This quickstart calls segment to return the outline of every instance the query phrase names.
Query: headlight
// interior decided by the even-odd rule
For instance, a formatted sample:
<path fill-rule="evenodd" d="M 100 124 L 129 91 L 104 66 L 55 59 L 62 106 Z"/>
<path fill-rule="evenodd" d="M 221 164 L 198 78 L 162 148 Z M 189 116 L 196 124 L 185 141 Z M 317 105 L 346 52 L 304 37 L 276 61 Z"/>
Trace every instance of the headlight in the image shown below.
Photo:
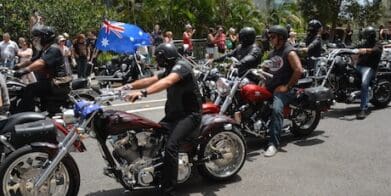
<path fill-rule="evenodd" d="M 193 71 L 194 73 L 194 77 L 198 80 L 202 72 L 198 70 L 194 69 Z"/>
<path fill-rule="evenodd" d="M 216 83 L 217 90 L 220 95 L 223 96 L 227 96 L 229 94 L 230 88 L 229 81 L 227 79 L 223 78 L 219 78 Z"/>
<path fill-rule="evenodd" d="M 207 81 L 207 85 L 210 91 L 211 89 L 212 91 L 216 89 L 216 82 L 212 81 Z"/>
<path fill-rule="evenodd" d="M 127 69 L 128 65 L 126 64 L 121 64 L 121 68 L 122 72 L 125 72 Z"/>
<path fill-rule="evenodd" d="M 239 85 L 239 89 L 240 89 L 244 86 L 250 83 L 250 80 L 248 78 L 244 78 L 240 83 Z"/>

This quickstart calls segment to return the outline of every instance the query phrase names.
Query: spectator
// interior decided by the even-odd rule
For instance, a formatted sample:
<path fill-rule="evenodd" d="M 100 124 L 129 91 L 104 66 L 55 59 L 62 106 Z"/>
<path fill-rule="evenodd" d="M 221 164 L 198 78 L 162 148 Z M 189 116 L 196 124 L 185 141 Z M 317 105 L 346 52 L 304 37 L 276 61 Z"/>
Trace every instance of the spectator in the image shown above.
<path fill-rule="evenodd" d="M 216 39 L 214 37 L 215 33 L 215 29 L 213 28 L 209 28 L 208 31 L 207 40 L 207 44 L 206 48 L 207 56 L 208 59 L 212 59 L 214 58 L 215 48 L 214 40 Z"/>
<path fill-rule="evenodd" d="M 44 21 L 42 16 L 40 14 L 38 10 L 33 10 L 32 16 L 30 18 L 30 32 L 31 32 L 33 28 L 38 28 L 43 26 L 44 25 Z"/>
<path fill-rule="evenodd" d="M 0 42 L 0 60 L 1 60 L 0 64 L 4 64 L 2 65 L 10 68 L 13 68 L 15 64 L 15 58 L 17 55 L 19 48 L 16 42 L 12 41 L 9 33 L 4 33 L 3 36 L 3 41 Z"/>
<path fill-rule="evenodd" d="M 58 45 L 62 54 L 64 58 L 64 61 L 65 71 L 68 75 L 72 75 L 72 70 L 70 64 L 70 60 L 69 62 L 72 52 L 71 54 L 71 49 L 66 46 L 66 38 L 64 36 L 60 35 L 59 37 L 58 35 Z"/>
<path fill-rule="evenodd" d="M 218 28 L 216 29 L 218 29 L 216 34 L 214 38 L 214 43 L 217 45 L 218 51 L 220 54 L 224 54 L 226 49 L 226 43 L 225 45 L 226 40 L 226 36 L 224 32 L 224 30 L 222 26 L 218 26 Z"/>
<path fill-rule="evenodd" d="M 192 41 L 192 37 L 196 30 L 189 24 L 185 25 L 185 32 L 183 34 L 183 44 L 184 50 L 187 54 L 191 56 L 192 55 L 193 47 Z"/>
<path fill-rule="evenodd" d="M 297 45 L 296 44 L 296 34 L 297 36 L 296 32 L 292 31 L 289 33 L 289 35 L 288 42 L 293 46 Z"/>
<path fill-rule="evenodd" d="M 353 30 L 351 28 L 350 24 L 348 24 L 346 29 L 345 32 L 346 36 L 345 34 L 345 43 L 346 45 L 350 45 L 352 44 L 352 40 Z"/>
<path fill-rule="evenodd" d="M 269 51 L 270 49 L 270 44 L 269 40 L 270 42 L 269 33 L 269 25 L 266 25 L 264 33 L 263 33 L 261 38 L 262 48 L 263 51 Z M 240 42 L 240 37 L 239 40 Z"/>
<path fill-rule="evenodd" d="M 97 63 L 96 59 L 97 61 L 98 49 L 94 46 L 96 46 L 96 42 L 97 38 L 95 34 L 93 32 L 89 31 L 87 34 L 87 46 L 90 52 L 88 57 L 87 58 L 88 63 L 87 66 L 87 70 L 88 70 L 86 74 L 87 74 L 88 77 L 89 75 L 92 71 L 93 66 Z"/>
<path fill-rule="evenodd" d="M 162 32 L 160 29 L 160 27 L 157 23 L 154 27 L 154 29 L 152 33 L 151 34 L 153 49 L 154 52 L 154 48 L 155 48 L 162 43 L 163 43 L 163 39 Z"/>
<path fill-rule="evenodd" d="M 26 39 L 23 37 L 19 37 L 18 40 L 18 45 L 20 49 L 24 43 L 25 41 L 26 43 Z"/>
<path fill-rule="evenodd" d="M 164 35 L 164 43 L 169 43 L 173 44 L 173 33 L 170 31 L 166 31 Z"/>
<path fill-rule="evenodd" d="M 227 49 L 231 50 L 235 48 L 236 48 L 237 40 L 238 42 L 238 37 L 236 33 L 236 30 L 235 29 L 231 27 L 228 32 L 229 35 L 227 41 Z"/>
<path fill-rule="evenodd" d="M 33 53 L 33 51 L 30 46 L 28 42 L 27 42 L 23 39 L 19 39 L 21 48 L 18 50 L 19 64 L 26 62 L 31 60 Z M 34 73 L 32 72 L 28 73 L 28 74 L 21 76 L 21 80 L 26 84 L 30 84 L 35 82 L 37 81 Z"/>
<path fill-rule="evenodd" d="M 386 29 L 384 29 L 384 25 L 380 25 L 379 28 L 379 40 L 385 40 L 386 34 Z"/>
<path fill-rule="evenodd" d="M 69 34 L 65 32 L 64 31 L 63 35 L 65 39 L 66 39 L 65 44 L 69 49 L 72 49 L 72 42 L 69 38 Z"/>
<path fill-rule="evenodd" d="M 321 39 L 323 43 L 324 44 L 325 44 L 329 43 L 330 35 L 330 28 L 327 24 L 326 27 L 325 25 L 321 33 Z"/>
<path fill-rule="evenodd" d="M 87 57 L 88 57 L 90 52 L 86 42 L 86 38 L 84 34 L 79 34 L 76 39 L 73 43 L 73 48 L 72 50 L 73 56 L 76 60 L 77 64 L 77 70 L 78 78 L 86 78 L 87 76 Z"/>

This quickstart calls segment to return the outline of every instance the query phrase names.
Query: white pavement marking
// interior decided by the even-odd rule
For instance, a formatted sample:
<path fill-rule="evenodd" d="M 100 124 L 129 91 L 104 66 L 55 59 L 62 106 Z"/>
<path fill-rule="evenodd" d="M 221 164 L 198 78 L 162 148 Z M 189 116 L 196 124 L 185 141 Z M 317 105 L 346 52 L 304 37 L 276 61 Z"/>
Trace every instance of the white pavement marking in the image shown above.
<path fill-rule="evenodd" d="M 166 101 L 166 99 L 160 99 L 156 100 L 142 101 L 137 102 L 137 101 L 133 103 L 128 102 L 116 104 L 110 105 L 110 107 L 122 106 L 127 105 L 143 104 L 151 103 L 160 102 Z"/>
<path fill-rule="evenodd" d="M 155 107 L 146 108 L 138 109 L 125 111 L 128 113 L 132 113 L 141 112 L 148 111 L 159 110 L 164 109 L 165 106 L 159 106 Z"/>

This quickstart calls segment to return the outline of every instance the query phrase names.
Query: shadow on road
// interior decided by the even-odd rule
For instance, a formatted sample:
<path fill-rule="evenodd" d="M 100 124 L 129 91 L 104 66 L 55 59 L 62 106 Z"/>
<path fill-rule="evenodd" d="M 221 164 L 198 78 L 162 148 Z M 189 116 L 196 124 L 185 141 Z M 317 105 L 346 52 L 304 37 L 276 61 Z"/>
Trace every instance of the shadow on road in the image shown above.
<path fill-rule="evenodd" d="M 199 175 L 197 171 L 193 172 L 191 177 L 188 181 L 183 184 L 179 184 L 177 187 L 177 194 L 181 196 L 187 196 L 191 194 L 196 193 L 201 194 L 205 196 L 216 196 L 218 191 L 222 189 L 231 184 L 241 181 L 241 177 L 238 175 L 234 176 L 231 180 L 219 182 L 207 180 Z M 155 196 L 160 194 L 155 190 L 140 190 L 131 192 L 126 190 L 122 188 L 118 188 L 120 189 L 105 190 L 87 194 L 86 196 L 109 196 L 107 195 L 114 196 Z"/>
<path fill-rule="evenodd" d="M 343 108 L 332 108 L 327 112 L 324 115 L 324 117 L 329 118 L 336 118 L 342 120 L 351 121 L 356 120 L 356 114 L 360 111 L 360 107 L 357 105 L 355 106 L 354 106 Z M 376 111 L 377 110 L 381 110 L 386 108 L 380 108 L 370 107 L 370 109 L 371 113 Z M 387 108 L 391 106 L 386 107 Z"/>

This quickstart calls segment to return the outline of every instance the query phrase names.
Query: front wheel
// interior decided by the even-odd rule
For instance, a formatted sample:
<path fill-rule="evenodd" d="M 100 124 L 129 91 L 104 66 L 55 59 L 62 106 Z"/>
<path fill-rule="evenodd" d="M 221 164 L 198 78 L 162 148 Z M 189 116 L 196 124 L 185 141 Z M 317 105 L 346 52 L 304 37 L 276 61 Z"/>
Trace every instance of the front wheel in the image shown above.
<path fill-rule="evenodd" d="M 310 135 L 316 128 L 319 123 L 321 117 L 321 113 L 320 110 L 316 109 L 312 110 L 308 109 L 309 110 L 297 108 L 293 110 L 292 117 L 291 122 L 292 120 L 292 127 L 291 132 L 296 136 L 297 136 L 301 137 Z"/>
<path fill-rule="evenodd" d="M 32 188 L 35 180 L 40 174 L 50 159 L 51 153 L 50 149 L 46 148 L 37 148 L 29 146 L 25 146 L 20 148 L 8 156 L 2 164 L 0 168 L 0 180 L 1 184 L 0 189 L 0 195 L 8 196 L 25 195 L 33 195 L 35 194 Z M 73 196 L 78 194 L 80 183 L 80 176 L 78 168 L 74 160 L 70 155 L 66 155 L 62 160 L 51 176 L 38 191 L 36 195 L 67 196 Z"/>
<path fill-rule="evenodd" d="M 380 79 L 382 80 L 379 80 L 375 87 L 373 91 L 373 97 L 370 102 L 376 107 L 381 108 L 387 107 L 391 100 L 391 85 L 390 81 L 384 79 Z"/>
<path fill-rule="evenodd" d="M 201 175 L 207 178 L 218 181 L 230 179 L 238 173 L 242 167 L 245 161 L 246 153 L 246 146 L 244 138 L 238 130 L 232 131 L 223 131 L 214 133 L 208 140 L 201 145 L 199 156 L 201 160 L 205 159 L 209 159 L 209 161 L 204 162 L 197 167 Z"/>

